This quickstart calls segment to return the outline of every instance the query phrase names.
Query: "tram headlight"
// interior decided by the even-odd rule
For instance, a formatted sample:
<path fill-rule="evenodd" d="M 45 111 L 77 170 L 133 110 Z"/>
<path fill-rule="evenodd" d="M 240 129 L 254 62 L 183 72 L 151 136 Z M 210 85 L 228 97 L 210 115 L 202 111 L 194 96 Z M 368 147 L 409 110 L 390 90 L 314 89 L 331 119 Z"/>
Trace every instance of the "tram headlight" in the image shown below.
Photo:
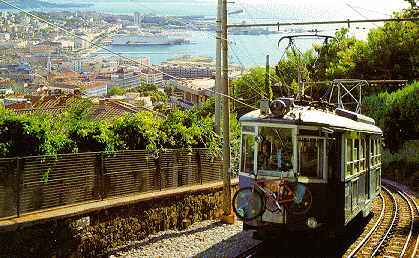
<path fill-rule="evenodd" d="M 316 228 L 318 225 L 318 224 L 315 218 L 311 217 L 307 219 L 307 226 L 312 229 Z"/>
<path fill-rule="evenodd" d="M 282 100 L 276 99 L 270 105 L 270 109 L 274 116 L 277 117 L 282 117 L 287 111 L 287 105 Z"/>

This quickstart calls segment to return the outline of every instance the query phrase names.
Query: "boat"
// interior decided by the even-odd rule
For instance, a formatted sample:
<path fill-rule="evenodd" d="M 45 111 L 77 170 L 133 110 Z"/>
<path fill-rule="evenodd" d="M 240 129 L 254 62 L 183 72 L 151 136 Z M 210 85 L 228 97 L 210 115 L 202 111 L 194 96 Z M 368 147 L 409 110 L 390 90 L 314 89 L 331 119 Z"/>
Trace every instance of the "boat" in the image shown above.
<path fill-rule="evenodd" d="M 159 35 L 154 34 L 150 35 L 142 34 L 141 35 L 137 34 L 116 34 L 111 40 L 107 40 L 103 42 L 106 45 L 124 45 L 122 46 L 131 45 L 135 46 L 162 45 L 174 45 L 193 44 L 197 43 L 188 39 L 180 38 L 175 38 L 171 39 L 167 37 L 169 36 L 159 34 Z"/>
<path fill-rule="evenodd" d="M 171 45 L 173 44 L 173 40 L 169 39 L 167 36 L 163 35 L 153 35 L 149 36 L 139 35 L 116 35 L 113 39 L 111 44 L 114 45 Z"/>

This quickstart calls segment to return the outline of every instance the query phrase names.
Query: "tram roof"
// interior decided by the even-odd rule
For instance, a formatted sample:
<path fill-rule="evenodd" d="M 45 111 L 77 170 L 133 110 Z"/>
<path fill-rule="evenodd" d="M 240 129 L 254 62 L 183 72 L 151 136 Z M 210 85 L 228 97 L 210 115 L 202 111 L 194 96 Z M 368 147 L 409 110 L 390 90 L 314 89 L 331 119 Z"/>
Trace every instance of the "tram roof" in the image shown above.
<path fill-rule="evenodd" d="M 335 112 L 329 112 L 317 109 L 312 109 L 308 107 L 298 107 L 293 109 L 287 113 L 281 118 L 277 118 L 272 115 L 264 116 L 260 114 L 260 110 L 256 110 L 248 113 L 242 116 L 239 121 L 242 123 L 262 123 L 279 124 L 298 125 L 319 126 L 344 130 L 348 131 L 353 130 L 367 132 L 375 134 L 382 134 L 382 130 L 377 126 L 363 122 L 358 122 L 346 117 L 337 115 Z"/>

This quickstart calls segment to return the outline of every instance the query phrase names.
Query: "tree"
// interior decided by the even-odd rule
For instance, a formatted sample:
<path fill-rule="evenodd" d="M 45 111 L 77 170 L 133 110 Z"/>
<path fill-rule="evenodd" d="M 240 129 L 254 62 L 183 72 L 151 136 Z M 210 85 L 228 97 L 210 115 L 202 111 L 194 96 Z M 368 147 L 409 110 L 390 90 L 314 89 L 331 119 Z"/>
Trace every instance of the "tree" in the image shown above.
<path fill-rule="evenodd" d="M 143 96 L 150 96 L 151 100 L 153 103 L 160 102 L 167 103 L 168 101 L 167 95 L 163 92 L 159 91 L 145 91 L 147 92 L 143 92 Z"/>
<path fill-rule="evenodd" d="M 246 113 L 250 111 L 255 109 L 259 105 L 260 99 L 264 99 L 269 98 L 269 92 L 265 91 L 265 68 L 251 68 L 248 73 L 244 74 L 238 79 L 234 79 L 231 83 L 231 94 L 234 98 L 238 100 L 234 105 L 238 116 L 241 116 Z M 280 81 L 274 70 L 270 69 L 269 74 L 270 80 L 272 85 Z M 275 98 L 275 91 L 274 96 Z"/>
<path fill-rule="evenodd" d="M 123 95 L 127 92 L 124 90 L 123 90 L 116 86 L 115 86 L 108 92 L 107 96 L 108 94 L 108 97 L 116 95 Z"/>

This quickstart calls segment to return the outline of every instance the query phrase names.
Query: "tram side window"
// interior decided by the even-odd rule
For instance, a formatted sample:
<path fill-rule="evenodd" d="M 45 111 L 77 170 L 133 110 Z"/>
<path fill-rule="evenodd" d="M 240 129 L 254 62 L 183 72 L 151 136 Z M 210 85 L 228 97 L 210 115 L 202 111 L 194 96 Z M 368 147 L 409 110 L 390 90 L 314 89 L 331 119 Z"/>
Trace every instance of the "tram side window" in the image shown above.
<path fill-rule="evenodd" d="M 242 154 L 241 159 L 242 157 L 241 164 L 241 170 L 247 172 L 252 172 L 254 169 L 254 156 L 255 136 L 253 135 L 242 134 Z"/>
<path fill-rule="evenodd" d="M 378 155 L 377 161 L 380 165 L 381 163 L 381 140 L 377 139 L 377 149 L 376 147 L 377 151 L 377 157 Z"/>
<path fill-rule="evenodd" d="M 359 153 L 360 167 L 360 171 L 364 171 L 365 169 L 365 140 L 363 139 L 360 140 Z"/>
<path fill-rule="evenodd" d="M 323 141 L 318 139 L 310 138 L 301 138 L 299 142 L 299 154 L 300 152 L 299 167 L 300 168 L 299 172 L 301 176 L 309 177 L 314 178 L 322 178 L 323 158 Z"/>
<path fill-rule="evenodd" d="M 378 139 L 371 139 L 370 146 L 371 146 L 371 150 L 370 157 L 372 166 L 376 165 L 381 163 L 380 144 L 380 140 Z"/>
<path fill-rule="evenodd" d="M 346 142 L 346 172 L 345 177 L 350 176 L 355 174 L 361 172 L 365 171 L 365 140 L 363 139 L 347 139 Z"/>
<path fill-rule="evenodd" d="M 353 167 L 353 139 L 347 139 L 346 142 L 346 176 L 348 176 L 352 175 Z"/>

